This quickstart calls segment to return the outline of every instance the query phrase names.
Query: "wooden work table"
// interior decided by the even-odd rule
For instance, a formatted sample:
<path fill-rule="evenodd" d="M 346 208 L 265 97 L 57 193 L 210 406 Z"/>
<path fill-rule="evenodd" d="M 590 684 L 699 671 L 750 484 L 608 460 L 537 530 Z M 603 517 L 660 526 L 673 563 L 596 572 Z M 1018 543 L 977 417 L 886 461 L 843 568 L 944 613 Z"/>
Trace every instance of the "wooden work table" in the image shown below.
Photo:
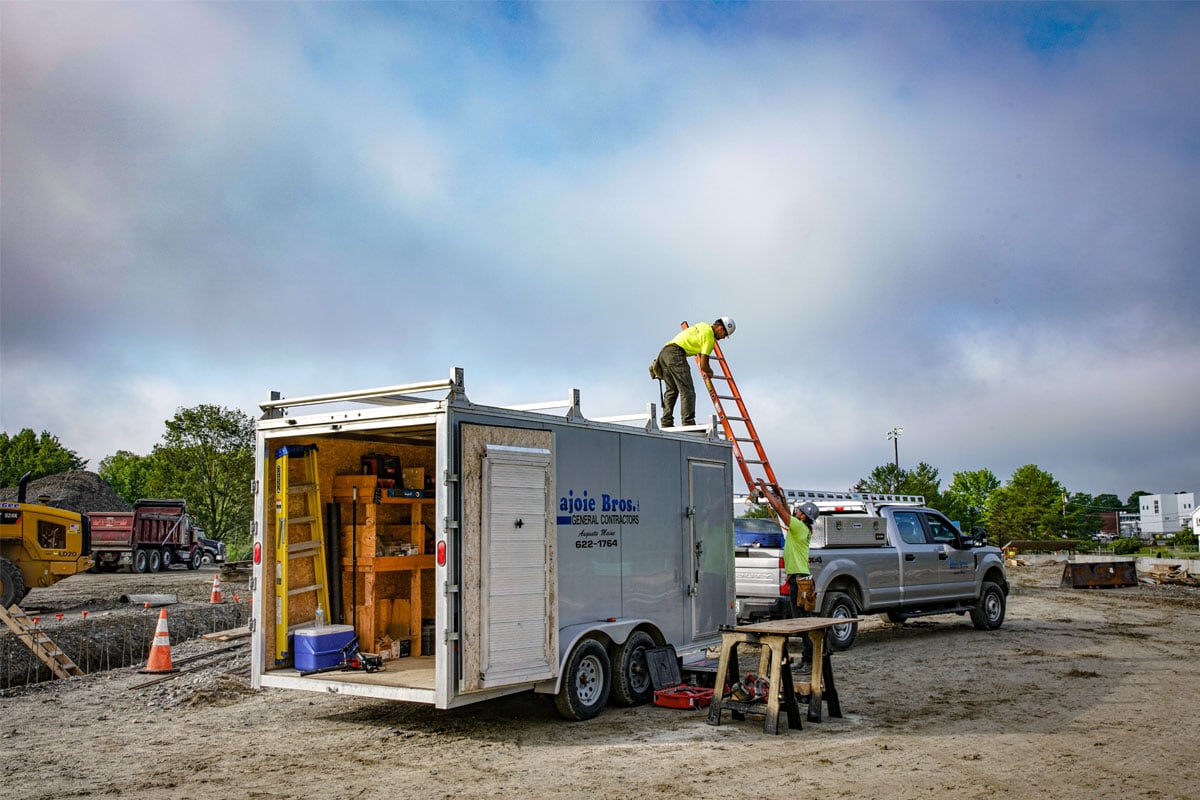
<path fill-rule="evenodd" d="M 729 709 L 735 719 L 743 719 L 746 713 L 764 713 L 764 732 L 775 734 L 780 733 L 779 716 L 782 705 L 789 728 L 801 729 L 797 694 L 808 697 L 808 721 L 820 722 L 822 701 L 827 703 L 830 717 L 842 717 L 829 653 L 824 646 L 825 631 L 836 626 L 860 621 L 855 618 L 806 617 L 771 621 L 740 626 L 722 632 L 722 648 L 717 671 L 716 683 L 707 721 L 711 725 L 721 725 L 721 711 Z M 725 693 L 725 687 L 733 687 L 741 678 L 737 650 L 742 643 L 759 647 L 759 675 L 766 678 L 769 689 L 767 697 L 750 700 L 738 700 Z M 788 638 L 808 633 L 813 645 L 812 670 L 808 683 L 795 684 L 789 662 Z"/>

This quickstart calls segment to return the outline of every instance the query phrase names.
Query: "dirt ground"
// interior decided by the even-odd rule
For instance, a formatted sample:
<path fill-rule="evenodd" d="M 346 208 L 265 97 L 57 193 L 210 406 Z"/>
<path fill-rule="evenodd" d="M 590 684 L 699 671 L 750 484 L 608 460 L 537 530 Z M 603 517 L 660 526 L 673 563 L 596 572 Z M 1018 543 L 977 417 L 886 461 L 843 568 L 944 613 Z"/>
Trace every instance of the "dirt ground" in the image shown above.
<path fill-rule="evenodd" d="M 0 766 L 0 797 L 53 798 L 112 796 L 170 800 L 197 798 L 553 797 L 570 798 L 820 797 L 831 798 L 1195 798 L 1200 774 L 1200 590 L 1173 585 L 1104 590 L 1060 589 L 1061 566 L 1015 567 L 1007 620 L 998 632 L 979 632 L 959 617 L 932 617 L 896 627 L 873 619 L 863 625 L 854 648 L 833 658 L 845 717 L 767 737 L 756 720 L 707 725 L 705 712 L 658 708 L 610 709 L 587 723 L 567 723 L 558 717 L 549 698 L 527 694 L 451 711 L 335 695 L 245 688 L 246 647 L 195 663 L 202 668 L 141 689 L 149 677 L 127 668 L 6 692 L 0 698 L 0 738 L 8 755 Z M 95 576 L 77 576 L 32 598 L 53 607 L 55 591 L 96 595 Z M 171 647 L 175 660 L 230 644 L 193 640 Z"/>

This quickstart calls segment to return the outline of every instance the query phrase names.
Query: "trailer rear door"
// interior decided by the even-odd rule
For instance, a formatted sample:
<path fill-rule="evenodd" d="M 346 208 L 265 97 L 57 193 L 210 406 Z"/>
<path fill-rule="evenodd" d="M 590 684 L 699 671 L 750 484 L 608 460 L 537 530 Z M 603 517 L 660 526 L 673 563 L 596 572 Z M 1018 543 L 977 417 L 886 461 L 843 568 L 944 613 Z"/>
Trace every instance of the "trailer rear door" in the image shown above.
<path fill-rule="evenodd" d="M 555 609 L 556 578 L 554 552 L 556 540 L 553 511 L 553 470 L 552 435 L 548 432 L 463 425 L 464 522 L 463 653 L 462 691 L 476 691 L 555 678 L 558 670 L 557 616 Z M 474 486 L 478 486 L 478 504 L 472 501 Z"/>

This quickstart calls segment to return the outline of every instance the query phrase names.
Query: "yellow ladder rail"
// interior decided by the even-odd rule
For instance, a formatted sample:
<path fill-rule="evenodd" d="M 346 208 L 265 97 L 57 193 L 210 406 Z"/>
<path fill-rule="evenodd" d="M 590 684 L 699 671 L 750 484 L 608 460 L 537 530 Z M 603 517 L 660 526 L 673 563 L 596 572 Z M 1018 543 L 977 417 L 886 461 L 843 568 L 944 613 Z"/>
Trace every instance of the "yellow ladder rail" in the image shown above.
<path fill-rule="evenodd" d="M 292 657 L 287 638 L 293 630 L 309 621 L 292 622 L 291 598 L 311 594 L 315 595 L 314 615 L 318 607 L 328 616 L 329 610 L 325 540 L 322 522 L 316 445 L 300 445 L 281 446 L 275 453 L 276 462 L 275 615 L 275 657 L 277 665 L 284 663 Z M 293 586 L 292 561 L 312 561 L 312 582 Z M 303 466 L 303 478 L 294 482 L 292 474 L 295 461 Z"/>

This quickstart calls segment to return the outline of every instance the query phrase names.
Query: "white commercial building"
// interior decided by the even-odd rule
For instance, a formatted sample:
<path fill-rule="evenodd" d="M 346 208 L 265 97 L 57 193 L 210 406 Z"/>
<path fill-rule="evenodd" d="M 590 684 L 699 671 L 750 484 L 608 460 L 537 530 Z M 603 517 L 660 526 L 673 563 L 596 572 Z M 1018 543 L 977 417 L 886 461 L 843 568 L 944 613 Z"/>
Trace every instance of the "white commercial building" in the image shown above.
<path fill-rule="evenodd" d="M 1189 525 L 1196 510 L 1194 492 L 1177 492 L 1173 494 L 1145 495 L 1139 498 L 1141 531 L 1144 536 L 1149 537 L 1159 534 L 1175 534 Z"/>

